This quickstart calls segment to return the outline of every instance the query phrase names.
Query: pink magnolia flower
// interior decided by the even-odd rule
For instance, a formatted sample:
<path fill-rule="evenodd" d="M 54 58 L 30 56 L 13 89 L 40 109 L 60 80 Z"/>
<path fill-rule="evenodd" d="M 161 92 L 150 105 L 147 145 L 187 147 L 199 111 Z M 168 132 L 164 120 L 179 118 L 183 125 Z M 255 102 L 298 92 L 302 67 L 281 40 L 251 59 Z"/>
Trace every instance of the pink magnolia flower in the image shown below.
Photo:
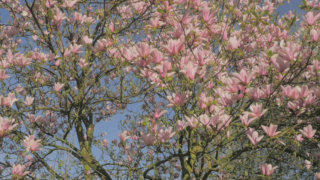
<path fill-rule="evenodd" d="M 186 25 L 190 23 L 191 23 L 191 22 L 193 19 L 192 15 L 191 17 L 187 12 L 183 17 L 181 21 L 182 23 L 182 24 Z"/>
<path fill-rule="evenodd" d="M 287 46 L 285 46 L 281 47 L 280 52 L 280 56 L 286 60 L 289 61 L 295 60 L 299 54 L 299 52 L 301 48 L 301 46 L 299 44 L 290 42 Z"/>
<path fill-rule="evenodd" d="M 17 165 L 13 165 L 12 170 L 12 174 L 14 177 L 21 178 L 23 177 L 29 173 L 29 171 L 25 171 L 26 167 L 27 166 L 19 164 Z"/>
<path fill-rule="evenodd" d="M 258 132 L 253 129 L 254 128 L 249 128 L 249 130 L 247 132 L 247 136 L 253 145 L 257 145 L 261 140 L 264 136 L 262 135 L 263 136 L 259 136 Z"/>
<path fill-rule="evenodd" d="M 157 119 L 158 119 L 166 113 L 168 112 L 165 110 L 160 111 L 159 109 L 156 109 L 154 113 L 154 118 Z"/>
<path fill-rule="evenodd" d="M 263 164 L 261 167 L 262 174 L 268 176 L 269 176 L 274 173 L 274 172 L 277 167 L 278 166 L 272 167 L 272 165 L 270 164 Z"/>
<path fill-rule="evenodd" d="M 53 6 L 57 3 L 55 0 L 47 0 L 46 3 L 46 7 L 49 8 Z"/>
<path fill-rule="evenodd" d="M 8 68 L 8 66 L 9 68 L 11 64 L 12 63 L 7 60 L 3 60 L 1 61 L 0 62 L 0 67 L 2 67 L 4 69 Z"/>
<path fill-rule="evenodd" d="M 21 55 L 16 56 L 16 58 L 14 62 L 15 65 L 23 67 L 29 65 L 31 63 L 31 59 L 30 58 L 26 58 L 26 57 L 20 54 Z M 43 54 L 39 54 L 38 58 L 40 59 L 44 59 L 47 57 Z"/>
<path fill-rule="evenodd" d="M 207 108 L 208 104 L 213 100 L 213 98 L 209 96 L 209 97 L 205 94 L 207 93 L 201 93 L 200 97 L 199 98 L 199 102 L 198 100 L 199 106 L 202 110 L 203 109 Z"/>
<path fill-rule="evenodd" d="M 249 84 L 252 79 L 253 79 L 254 75 L 253 73 L 249 73 L 246 71 L 247 70 L 241 69 L 240 73 L 234 73 L 233 76 L 238 79 L 238 80 L 244 84 Z"/>
<path fill-rule="evenodd" d="M 161 21 L 160 22 L 160 18 L 158 17 L 153 17 L 155 18 L 151 18 L 149 22 L 151 27 L 155 28 L 159 28 L 157 27 L 161 26 L 165 24 Z"/>
<path fill-rule="evenodd" d="M 145 145 L 148 146 L 153 145 L 155 141 L 156 140 L 154 135 L 149 133 L 150 134 L 142 134 L 141 136 L 143 140 Z"/>
<path fill-rule="evenodd" d="M 305 19 L 309 26 L 310 25 L 311 26 L 315 24 L 315 22 L 319 19 L 320 15 L 320 14 L 314 15 L 314 12 L 309 11 L 305 16 Z"/>
<path fill-rule="evenodd" d="M 165 48 L 171 56 L 177 55 L 183 48 L 184 46 L 183 42 L 179 39 L 178 40 L 174 40 L 170 39 L 168 42 L 167 46 Z"/>
<path fill-rule="evenodd" d="M 253 88 L 249 90 L 250 98 L 255 99 L 253 100 L 258 100 L 264 97 L 264 92 L 259 88 Z"/>
<path fill-rule="evenodd" d="M 62 3 L 62 7 L 69 8 L 73 8 L 74 6 L 78 1 L 79 0 L 65 0 L 63 4 Z"/>
<path fill-rule="evenodd" d="M 273 137 L 279 134 L 280 132 L 281 131 L 276 132 L 278 126 L 276 125 L 270 124 L 270 126 L 269 127 L 262 125 L 262 127 L 265 132 L 268 136 Z"/>
<path fill-rule="evenodd" d="M 27 96 L 25 100 L 25 104 L 28 106 L 32 105 L 33 101 L 34 101 L 34 97 Z"/>
<path fill-rule="evenodd" d="M 278 54 L 274 54 L 271 58 L 271 61 L 277 70 L 277 71 L 282 72 L 289 68 L 290 66 L 290 62 L 286 60 L 283 58 L 279 57 L 279 55 Z"/>
<path fill-rule="evenodd" d="M 24 87 L 23 87 L 20 85 L 18 85 L 15 89 L 16 92 L 19 93 L 23 92 L 24 91 Z"/>
<path fill-rule="evenodd" d="M 22 143 L 24 147 L 27 147 L 25 148 L 29 151 L 37 151 L 41 150 L 39 148 L 41 145 L 41 140 L 39 139 L 40 140 L 35 140 L 35 139 L 34 135 L 29 135 L 31 136 L 26 137 Z"/>
<path fill-rule="evenodd" d="M 320 29 L 315 30 L 317 29 L 312 29 L 310 32 L 311 37 L 313 41 L 317 42 L 319 40 L 320 34 Z"/>
<path fill-rule="evenodd" d="M 64 86 L 64 84 L 62 83 L 58 83 L 60 82 L 54 84 L 54 90 L 57 92 L 61 91 L 61 90 Z"/>
<path fill-rule="evenodd" d="M 29 114 L 27 115 L 28 117 L 30 122 L 39 122 L 41 120 L 41 116 L 36 116 L 33 114 Z"/>
<path fill-rule="evenodd" d="M 194 117 L 193 116 L 190 118 L 186 116 L 185 117 L 187 121 L 187 125 L 192 128 L 194 128 L 198 125 L 199 121 Z"/>
<path fill-rule="evenodd" d="M 304 129 L 299 131 L 305 136 L 310 139 L 311 138 L 313 138 L 314 134 L 315 136 L 316 130 L 315 130 L 311 127 L 313 126 L 309 124 L 309 125 L 303 128 Z"/>
<path fill-rule="evenodd" d="M 303 106 L 311 105 L 312 104 L 316 102 L 316 99 L 314 95 L 308 95 L 304 101 L 304 105 Z"/>
<path fill-rule="evenodd" d="M 207 114 L 203 114 L 199 116 L 199 122 L 203 125 L 209 127 L 209 126 L 211 122 L 210 118 Z"/>
<path fill-rule="evenodd" d="M 202 10 L 202 16 L 204 20 L 204 21 L 208 22 L 213 18 L 213 14 L 210 12 L 210 8 L 208 6 L 204 6 Z"/>
<path fill-rule="evenodd" d="M 178 131 L 182 131 L 187 125 L 187 123 L 185 121 L 179 120 L 177 122 L 177 127 Z"/>
<path fill-rule="evenodd" d="M 107 139 L 103 139 L 102 145 L 107 148 L 108 147 L 108 143 L 109 143 Z"/>
<path fill-rule="evenodd" d="M 151 48 L 150 47 L 147 43 L 143 42 L 144 43 L 140 43 L 136 46 L 138 47 L 137 50 L 137 51 L 142 58 L 146 58 L 151 52 Z"/>
<path fill-rule="evenodd" d="M 244 113 L 246 114 L 240 116 L 240 121 L 241 119 L 242 124 L 248 127 L 250 124 L 252 122 L 256 119 L 258 118 L 248 118 L 248 113 Z"/>
<path fill-rule="evenodd" d="M 78 65 L 82 68 L 83 68 L 89 64 L 84 60 L 86 59 L 82 58 L 81 58 L 78 63 Z"/>
<path fill-rule="evenodd" d="M 256 103 L 258 104 L 254 104 L 250 106 L 250 109 L 252 113 L 249 113 L 249 116 L 252 117 L 260 118 L 261 117 L 266 113 L 267 109 L 263 110 L 262 104 Z"/>
<path fill-rule="evenodd" d="M 0 69 L 0 80 L 4 80 L 10 77 L 6 72 L 4 69 Z"/>
<path fill-rule="evenodd" d="M 159 51 L 156 49 L 151 52 L 151 56 L 153 57 L 153 61 L 154 63 L 158 63 L 162 62 L 164 58 L 163 59 L 163 54 Z"/>
<path fill-rule="evenodd" d="M 74 12 L 74 17 L 73 18 L 75 21 L 81 23 L 79 24 L 83 23 L 83 17 L 84 17 L 81 13 L 77 12 Z"/>
<path fill-rule="evenodd" d="M 304 140 L 302 136 L 302 134 L 298 134 L 295 138 L 297 141 L 302 142 Z"/>
<path fill-rule="evenodd" d="M 165 130 L 161 129 L 160 130 L 158 134 L 158 138 L 160 141 L 161 142 L 165 142 L 172 138 L 175 134 L 175 132 L 172 132 L 173 127 L 172 129 L 172 127 L 169 128 Z"/>
<path fill-rule="evenodd" d="M 93 39 L 88 36 L 84 36 L 82 39 L 82 42 L 87 45 L 92 43 L 93 40 L 91 40 Z"/>
<path fill-rule="evenodd" d="M 0 96 L 1 105 L 4 106 L 12 107 L 13 103 L 14 103 L 18 100 L 15 98 L 15 94 L 13 93 L 9 93 L 7 97 Z"/>
<path fill-rule="evenodd" d="M 173 93 L 172 96 L 167 96 L 167 98 L 170 103 L 169 105 L 170 107 L 176 105 L 174 106 L 179 106 L 183 105 L 186 101 L 186 99 L 188 96 L 185 92 L 184 94 L 176 93 L 178 94 Z"/>
<path fill-rule="evenodd" d="M 0 117 L 0 138 L 4 137 L 5 136 L 17 126 L 18 126 L 18 124 L 14 124 L 15 119 L 14 121 L 14 119 L 10 119 L 5 117 Z"/>
<path fill-rule="evenodd" d="M 234 36 L 232 37 L 230 37 L 229 40 L 229 48 L 232 49 L 237 49 L 240 45 L 240 41 Z"/>
<path fill-rule="evenodd" d="M 108 45 L 108 40 L 104 39 L 101 39 L 97 41 L 96 46 L 95 52 L 96 50 L 96 52 L 100 52 L 105 51 Z"/>
<path fill-rule="evenodd" d="M 54 23 L 58 29 L 60 27 L 62 23 L 66 18 L 65 14 L 62 12 L 57 8 L 56 11 L 56 13 L 53 18 L 54 22 Z"/>
<path fill-rule="evenodd" d="M 73 44 L 68 48 L 69 49 L 65 51 L 64 55 L 67 56 L 71 55 L 72 54 L 77 54 L 81 53 L 81 48 L 82 46 L 77 44 Z"/>
<path fill-rule="evenodd" d="M 111 22 L 108 27 L 109 27 L 110 32 L 114 32 L 115 28 L 114 25 L 115 24 Z"/>
<path fill-rule="evenodd" d="M 184 64 L 182 69 L 181 72 L 186 75 L 189 79 L 194 80 L 196 73 L 198 69 L 198 64 L 195 63 L 191 61 L 190 61 L 186 64 Z"/>
<path fill-rule="evenodd" d="M 120 141 L 123 142 L 130 138 L 129 133 L 128 131 L 123 131 L 123 132 L 119 134 Z"/>
<path fill-rule="evenodd" d="M 172 66 L 170 62 L 168 61 L 162 61 L 162 63 L 156 67 L 159 71 L 161 77 L 165 77 L 167 75 L 168 71 L 170 71 L 172 68 Z"/>
<path fill-rule="evenodd" d="M 294 111 L 297 111 L 300 107 L 298 103 L 299 102 L 290 102 L 292 101 L 288 102 L 287 107 L 288 105 L 288 108 Z"/>

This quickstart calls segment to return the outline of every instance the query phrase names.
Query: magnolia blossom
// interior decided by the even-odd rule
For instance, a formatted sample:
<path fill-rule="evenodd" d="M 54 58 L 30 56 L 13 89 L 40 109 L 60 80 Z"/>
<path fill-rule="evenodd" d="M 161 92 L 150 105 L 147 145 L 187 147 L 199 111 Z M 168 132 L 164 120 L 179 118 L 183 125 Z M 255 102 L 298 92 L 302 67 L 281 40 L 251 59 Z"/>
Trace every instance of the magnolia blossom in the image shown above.
<path fill-rule="evenodd" d="M 126 140 L 130 138 L 129 132 L 127 131 L 123 131 L 123 132 L 119 134 L 119 137 L 121 142 L 125 142 Z"/>
<path fill-rule="evenodd" d="M 304 129 L 299 131 L 305 136 L 310 139 L 311 138 L 313 138 L 314 134 L 315 136 L 316 130 L 311 127 L 313 126 L 309 124 L 309 125 L 303 128 Z"/>
<path fill-rule="evenodd" d="M 81 58 L 78 63 L 78 65 L 82 68 L 83 68 L 88 65 L 88 64 L 84 58 Z"/>
<path fill-rule="evenodd" d="M 176 105 L 180 106 L 182 105 L 186 102 L 186 98 L 188 98 L 188 94 L 186 93 L 182 93 L 184 94 L 176 93 L 178 94 L 173 93 L 171 96 L 167 96 L 167 98 L 170 103 L 168 106 L 171 107 L 175 105 L 178 106 Z"/>
<path fill-rule="evenodd" d="M 22 93 L 24 91 L 24 87 L 23 87 L 20 85 L 18 85 L 15 89 L 16 92 L 18 93 Z"/>
<path fill-rule="evenodd" d="M 259 136 L 258 132 L 253 129 L 254 128 L 249 128 L 249 130 L 247 132 L 247 136 L 253 145 L 257 145 L 261 140 L 264 136 L 262 135 L 263 136 Z"/>
<path fill-rule="evenodd" d="M 107 148 L 108 147 L 108 143 L 109 143 L 107 139 L 103 139 L 102 145 Z"/>
<path fill-rule="evenodd" d="M 177 127 L 178 131 L 182 131 L 187 125 L 187 123 L 185 121 L 179 120 L 177 122 Z"/>
<path fill-rule="evenodd" d="M 268 176 L 269 176 L 274 173 L 274 172 L 277 167 L 278 166 L 272 167 L 272 165 L 270 164 L 263 164 L 261 167 L 262 174 Z"/>
<path fill-rule="evenodd" d="M 65 0 L 63 4 L 62 3 L 62 7 L 69 8 L 73 8 L 74 6 L 78 1 L 79 0 Z"/>
<path fill-rule="evenodd" d="M 4 80 L 10 77 L 6 72 L 4 69 L 0 69 L 0 80 Z"/>
<path fill-rule="evenodd" d="M 310 11 L 305 15 L 305 19 L 309 26 L 310 25 L 311 26 L 315 24 L 315 23 L 320 17 L 320 13 L 316 15 L 315 16 L 314 12 L 310 12 Z"/>
<path fill-rule="evenodd" d="M 192 128 L 194 128 L 198 125 L 199 121 L 194 117 L 193 116 L 190 118 L 186 116 L 185 117 L 187 121 L 187 125 Z"/>
<path fill-rule="evenodd" d="M 259 118 L 263 116 L 267 110 L 268 109 L 263 110 L 262 104 L 256 103 L 258 104 L 254 104 L 250 106 L 250 109 L 252 113 L 249 113 L 249 116 L 256 118 Z"/>
<path fill-rule="evenodd" d="M 187 62 L 189 63 L 183 65 L 183 69 L 181 71 L 184 75 L 188 77 L 189 79 L 194 80 L 196 73 L 198 69 L 198 65 L 195 63 L 191 61 Z"/>
<path fill-rule="evenodd" d="M 246 70 L 242 69 L 241 70 L 239 73 L 235 73 L 232 75 L 242 83 L 245 84 L 249 84 L 253 78 L 254 76 L 254 74 L 252 73 L 248 73 Z"/>
<path fill-rule="evenodd" d="M 203 114 L 199 116 L 199 122 L 203 125 L 209 127 L 209 126 L 211 122 L 210 118 L 207 114 Z"/>
<path fill-rule="evenodd" d="M 14 103 L 18 100 L 15 98 L 15 94 L 13 93 L 9 93 L 7 97 L 3 97 L 1 94 L 0 99 L 1 105 L 4 106 L 12 107 L 13 103 Z"/>
<path fill-rule="evenodd" d="M 35 139 L 34 135 L 29 135 L 31 136 L 27 136 L 22 143 L 24 147 L 27 147 L 25 148 L 29 151 L 37 151 L 41 150 L 39 148 L 41 145 L 41 140 L 39 139 L 40 140 L 35 140 Z"/>
<path fill-rule="evenodd" d="M 28 174 L 29 172 L 30 171 L 25 171 L 26 167 L 25 165 L 17 164 L 18 165 L 13 165 L 12 170 L 12 174 L 14 177 L 21 178 Z"/>
<path fill-rule="evenodd" d="M 53 6 L 57 3 L 55 0 L 47 0 L 46 3 L 46 7 L 49 8 Z"/>
<path fill-rule="evenodd" d="M 320 34 L 320 29 L 312 29 L 310 32 L 311 37 L 313 41 L 317 42 L 319 40 Z"/>
<path fill-rule="evenodd" d="M 65 14 L 62 12 L 57 8 L 55 9 L 56 13 L 53 18 L 54 22 L 54 23 L 58 29 L 59 28 L 60 28 L 61 25 L 66 18 Z"/>
<path fill-rule="evenodd" d="M 240 45 L 240 39 L 239 41 L 236 37 L 232 36 L 234 37 L 230 37 L 229 42 L 230 49 L 237 49 Z"/>
<path fill-rule="evenodd" d="M 165 130 L 161 129 L 160 130 L 158 134 L 158 138 L 160 142 L 165 142 L 172 138 L 175 134 L 175 132 L 172 132 L 173 128 L 171 127 Z"/>
<path fill-rule="evenodd" d="M 251 122 L 252 122 L 257 118 L 248 118 L 248 113 L 244 113 L 246 114 L 240 116 L 240 121 L 241 119 L 242 124 L 248 127 L 249 126 Z"/>
<path fill-rule="evenodd" d="M 54 84 L 54 90 L 57 92 L 61 91 L 62 87 L 63 89 L 64 84 L 62 83 L 57 82 L 57 83 Z"/>
<path fill-rule="evenodd" d="M 276 132 L 278 126 L 276 125 L 270 124 L 270 126 L 269 127 L 262 125 L 262 128 L 268 136 L 273 137 L 279 134 L 280 132 L 281 131 Z"/>
<path fill-rule="evenodd" d="M 159 119 L 161 117 L 166 113 L 167 113 L 167 110 L 163 110 L 161 111 L 158 109 L 156 109 L 154 113 L 154 117 L 155 119 Z"/>
<path fill-rule="evenodd" d="M 83 43 L 87 45 L 92 43 L 93 40 L 91 40 L 93 39 L 88 36 L 84 36 L 82 39 Z"/>
<path fill-rule="evenodd" d="M 295 138 L 297 141 L 302 142 L 304 140 L 302 136 L 302 134 L 298 134 Z"/>
<path fill-rule="evenodd" d="M 81 53 L 81 51 L 82 45 L 75 44 L 71 44 L 73 45 L 69 45 L 71 46 L 65 51 L 64 56 L 68 56 L 72 54 L 77 54 Z"/>
<path fill-rule="evenodd" d="M 168 51 L 169 54 L 173 56 L 177 54 L 183 49 L 184 45 L 183 41 L 179 39 L 180 40 L 172 40 L 172 39 L 168 41 L 168 45 L 164 48 Z"/>
<path fill-rule="evenodd" d="M 0 117 L 0 138 L 5 136 L 6 135 L 11 131 L 19 124 L 16 123 L 15 125 L 14 122 L 15 120 L 14 119 L 10 119 L 5 117 Z"/>
<path fill-rule="evenodd" d="M 28 106 L 32 105 L 33 101 L 34 101 L 34 97 L 27 96 L 25 100 L 25 104 Z"/>

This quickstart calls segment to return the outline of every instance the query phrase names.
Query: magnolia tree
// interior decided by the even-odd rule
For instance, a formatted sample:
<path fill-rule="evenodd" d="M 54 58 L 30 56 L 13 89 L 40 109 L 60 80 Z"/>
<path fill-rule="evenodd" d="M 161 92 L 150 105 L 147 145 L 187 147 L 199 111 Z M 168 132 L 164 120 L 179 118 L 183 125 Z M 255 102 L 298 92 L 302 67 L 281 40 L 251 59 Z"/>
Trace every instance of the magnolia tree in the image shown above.
<path fill-rule="evenodd" d="M 90 179 L 97 177 L 104 179 L 110 179 L 117 170 L 118 162 L 115 167 L 111 158 L 118 150 L 109 149 L 107 139 L 101 136 L 94 130 L 106 120 L 126 108 L 127 104 L 137 103 L 142 100 L 151 85 L 139 80 L 132 72 L 135 66 L 128 62 L 121 60 L 121 55 L 118 51 L 126 42 L 136 37 L 144 22 L 149 16 L 152 2 L 118 1 L 86 1 L 69 0 L 65 1 L 55 0 L 42 1 L 38 0 L 30 1 L 0 0 L 1 12 L 7 17 L 7 21 L 3 20 L 1 28 L 1 61 L 0 65 L 1 93 L 0 99 L 1 107 L 0 127 L 1 151 L 1 178 L 13 178 L 20 179 L 29 177 L 44 178 L 50 177 L 60 179 L 81 178 Z"/>
<path fill-rule="evenodd" d="M 228 1 L 180 0 L 152 0 L 148 1 L 128 0 L 109 1 L 73 0 L 20 0 L 0 0 L 1 12 L 7 15 L 8 20 L 2 20 L 0 36 L 0 69 L 1 91 L 0 102 L 1 178 L 44 178 L 67 179 L 74 178 L 99 179 L 125 178 L 134 179 L 212 179 L 289 178 L 320 178 L 320 56 L 319 52 L 320 24 L 320 3 L 315 0 L 302 1 L 301 10 L 294 13 L 290 11 L 281 16 L 276 11 L 283 4 L 282 0 L 265 1 L 235 0 Z M 127 118 L 123 120 L 119 140 L 107 137 L 113 132 L 107 132 L 105 137 L 96 128 L 106 125 L 105 121 L 121 113 L 127 114 Z"/>
<path fill-rule="evenodd" d="M 301 8 L 302 15 L 290 11 L 280 17 L 275 10 L 284 3 L 280 1 L 225 1 L 177 0 L 164 2 L 155 5 L 148 25 L 144 26 L 143 33 L 147 36 L 138 43 L 133 42 L 122 48 L 125 60 L 139 66 L 140 75 L 146 78 L 154 88 L 148 95 L 141 112 L 120 136 L 120 147 L 125 155 L 122 163 L 126 165 L 125 170 L 127 174 L 148 179 L 166 179 L 170 177 L 186 179 L 210 179 L 219 178 L 242 179 L 261 178 L 270 176 L 286 178 L 319 178 L 320 153 L 319 135 L 320 115 L 319 40 L 320 32 L 319 23 L 320 15 L 319 11 L 320 5 L 319 1 L 303 1 Z"/>

